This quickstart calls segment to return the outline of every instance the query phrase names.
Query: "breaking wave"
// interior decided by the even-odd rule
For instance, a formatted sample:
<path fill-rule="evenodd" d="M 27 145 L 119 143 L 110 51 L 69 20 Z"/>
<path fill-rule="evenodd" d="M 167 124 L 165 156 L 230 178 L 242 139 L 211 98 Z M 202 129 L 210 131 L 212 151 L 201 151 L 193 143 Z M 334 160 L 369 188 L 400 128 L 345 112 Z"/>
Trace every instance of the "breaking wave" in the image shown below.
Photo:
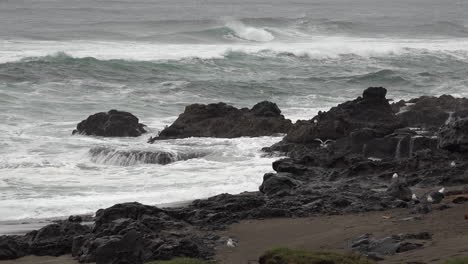
<path fill-rule="evenodd" d="M 106 165 L 128 166 L 132 166 L 140 164 L 157 164 L 166 165 L 174 162 L 204 157 L 208 154 L 204 152 L 196 152 L 180 153 L 164 151 L 150 150 L 121 150 L 104 147 L 96 147 L 89 150 L 89 153 L 93 162 Z"/>

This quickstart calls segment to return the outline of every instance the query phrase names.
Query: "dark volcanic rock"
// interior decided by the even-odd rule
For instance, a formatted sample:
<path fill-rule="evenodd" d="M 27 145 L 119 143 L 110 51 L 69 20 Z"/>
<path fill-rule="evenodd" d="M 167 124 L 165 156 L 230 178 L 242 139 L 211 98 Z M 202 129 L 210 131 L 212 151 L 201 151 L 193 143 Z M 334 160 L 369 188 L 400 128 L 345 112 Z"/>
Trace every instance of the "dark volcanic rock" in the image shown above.
<path fill-rule="evenodd" d="M 108 209 L 99 210 L 96 214 L 95 224 L 92 232 L 84 236 L 77 236 L 73 242 L 73 255 L 83 262 L 95 262 L 99 264 L 124 264 L 143 263 L 153 260 L 169 259 L 176 257 L 183 257 L 206 258 L 212 255 L 215 241 L 208 239 L 206 234 L 200 233 L 195 226 L 177 217 L 182 217 L 175 213 L 171 213 L 157 207 L 133 203 L 116 204 Z"/>
<path fill-rule="evenodd" d="M 382 260 L 385 256 L 417 249 L 422 247 L 424 244 L 405 241 L 405 239 L 421 239 L 425 240 L 428 239 L 426 235 L 416 234 L 405 234 L 387 237 L 380 239 L 375 239 L 371 238 L 370 234 L 366 234 L 357 238 L 351 242 L 351 249 L 371 258 L 378 260 Z"/>
<path fill-rule="evenodd" d="M 141 135 L 146 132 L 143 124 L 139 123 L 139 119 L 135 116 L 130 113 L 121 111 L 113 110 L 108 111 L 110 112 L 101 112 L 90 116 L 85 120 L 81 121 L 77 126 L 76 130 L 73 131 L 73 134 L 78 134 L 99 136 L 110 137 L 136 137 Z"/>
<path fill-rule="evenodd" d="M 403 100 L 392 105 L 392 107 L 397 114 L 399 119 L 407 126 L 414 127 L 421 127 L 425 129 L 436 129 L 445 124 L 457 119 L 457 118 L 468 117 L 468 99 L 464 98 L 458 98 L 448 95 L 443 95 L 439 97 L 424 96 L 406 101 Z"/>
<path fill-rule="evenodd" d="M 49 225 L 42 228 L 38 230 L 31 242 L 29 246 L 29 253 L 36 255 L 41 255 L 58 256 L 69 253 L 72 247 L 73 239 L 76 236 L 85 234 L 89 232 L 91 228 L 74 222 L 65 221 L 58 223 Z"/>
<path fill-rule="evenodd" d="M 206 105 L 200 104 L 195 104 L 187 106 L 184 111 L 172 125 L 161 131 L 158 137 L 150 139 L 150 143 L 156 140 L 176 138 L 199 137 L 208 137 L 231 138 L 246 136 L 250 137 L 263 136 L 268 136 L 280 133 L 284 133 L 288 132 L 292 124 L 290 120 L 285 119 L 277 105 L 270 102 L 265 101 L 257 104 L 250 110 L 245 108 L 239 109 L 224 103 L 210 104 Z"/>
<path fill-rule="evenodd" d="M 298 183 L 294 180 L 290 178 L 285 175 L 281 175 L 269 173 L 270 174 L 265 174 L 262 185 L 259 188 L 261 192 L 269 196 L 278 195 L 284 195 L 289 193 L 292 189 L 298 185 Z"/>
<path fill-rule="evenodd" d="M 36 231 L 33 231 L 23 236 L 4 236 L 0 237 L 0 260 L 5 259 L 12 259 L 32 254 L 41 256 L 45 255 L 54 256 L 58 256 L 70 253 L 74 237 L 77 236 L 89 233 L 91 229 L 88 227 L 75 222 L 65 221 L 59 221 L 59 222 L 46 226 Z"/>
<path fill-rule="evenodd" d="M 462 119 L 450 123 L 442 127 L 439 132 L 439 147 L 451 151 L 464 152 L 468 152 L 468 119 Z"/>
<path fill-rule="evenodd" d="M 387 193 L 391 196 L 398 199 L 406 201 L 410 201 L 412 197 L 412 192 L 408 185 L 406 181 L 399 178 L 396 178 L 392 183 L 387 190 Z"/>
<path fill-rule="evenodd" d="M 379 133 L 384 135 L 392 132 L 396 129 L 402 127 L 402 125 L 393 112 L 391 107 L 386 98 L 386 89 L 381 87 L 372 87 L 367 89 L 363 92 L 363 96 L 351 101 L 346 102 L 330 109 L 328 112 L 321 112 L 310 121 L 304 121 L 296 123 L 285 138 L 286 141 L 296 143 L 309 143 L 314 142 L 317 138 L 323 140 L 331 139 L 333 140 L 348 136 L 352 132 L 359 129 L 366 128 L 374 129 Z"/>
<path fill-rule="evenodd" d="M 25 236 L 0 236 L 0 260 L 6 260 L 19 258 L 30 254 L 29 249 L 29 240 L 28 242 L 29 237 Z"/>

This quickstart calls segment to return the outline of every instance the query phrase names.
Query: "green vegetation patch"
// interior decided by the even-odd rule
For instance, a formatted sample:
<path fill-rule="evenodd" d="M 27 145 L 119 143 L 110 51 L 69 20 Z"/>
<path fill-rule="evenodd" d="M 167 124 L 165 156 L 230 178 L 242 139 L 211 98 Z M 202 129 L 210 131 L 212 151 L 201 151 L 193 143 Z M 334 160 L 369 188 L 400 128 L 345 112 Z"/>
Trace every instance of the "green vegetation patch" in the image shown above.
<path fill-rule="evenodd" d="M 444 264 L 468 264 L 468 257 L 460 257 L 456 258 L 452 258 L 444 262 Z"/>
<path fill-rule="evenodd" d="M 146 263 L 147 264 L 210 264 L 207 262 L 202 260 L 189 258 L 175 258 L 175 259 L 164 261 L 157 261 Z"/>
<path fill-rule="evenodd" d="M 281 247 L 282 248 L 274 248 L 264 253 L 260 258 L 259 263 L 262 264 L 375 264 L 375 262 L 361 256 L 356 255 L 352 254 L 344 254 L 335 252 L 323 251 L 312 251 L 300 249 L 293 249 Z"/>

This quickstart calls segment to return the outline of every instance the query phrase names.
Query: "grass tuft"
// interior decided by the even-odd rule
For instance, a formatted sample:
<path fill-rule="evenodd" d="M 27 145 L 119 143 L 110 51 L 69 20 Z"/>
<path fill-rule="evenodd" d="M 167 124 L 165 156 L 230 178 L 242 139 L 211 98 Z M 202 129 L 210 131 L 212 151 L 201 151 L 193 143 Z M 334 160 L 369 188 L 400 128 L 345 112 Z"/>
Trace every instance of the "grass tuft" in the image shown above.
<path fill-rule="evenodd" d="M 361 256 L 353 254 L 344 254 L 335 252 L 323 251 L 314 251 L 299 249 L 293 249 L 282 247 L 274 248 L 264 253 L 260 258 L 259 263 L 262 264 L 374 264 L 375 262 Z"/>
<path fill-rule="evenodd" d="M 460 257 L 456 258 L 452 258 L 444 262 L 444 264 L 468 264 L 468 257 Z"/>

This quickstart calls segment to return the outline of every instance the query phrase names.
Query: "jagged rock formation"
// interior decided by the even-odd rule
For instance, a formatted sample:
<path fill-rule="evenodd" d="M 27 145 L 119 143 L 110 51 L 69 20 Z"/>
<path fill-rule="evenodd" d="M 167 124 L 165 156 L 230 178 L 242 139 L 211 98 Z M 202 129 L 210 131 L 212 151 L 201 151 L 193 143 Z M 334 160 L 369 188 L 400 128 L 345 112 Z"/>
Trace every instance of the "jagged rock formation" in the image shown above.
<path fill-rule="evenodd" d="M 291 120 L 285 119 L 277 105 L 267 101 L 256 104 L 252 109 L 243 108 L 239 109 L 224 103 L 210 104 L 206 105 L 200 104 L 193 104 L 186 107 L 185 110 L 172 125 L 162 130 L 158 136 L 150 139 L 150 143 L 157 140 L 168 139 L 194 137 L 211 137 L 226 138 L 268 136 L 281 133 L 287 133 L 292 125 Z"/>

